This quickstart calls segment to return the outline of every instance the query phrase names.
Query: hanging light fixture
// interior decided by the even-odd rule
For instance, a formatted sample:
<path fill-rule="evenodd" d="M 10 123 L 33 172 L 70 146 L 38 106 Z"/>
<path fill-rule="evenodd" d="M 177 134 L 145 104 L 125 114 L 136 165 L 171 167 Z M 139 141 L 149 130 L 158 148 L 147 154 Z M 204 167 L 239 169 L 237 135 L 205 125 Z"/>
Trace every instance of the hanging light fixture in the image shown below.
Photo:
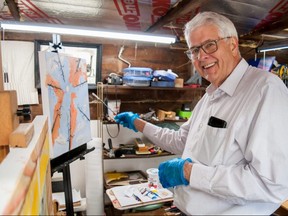
<path fill-rule="evenodd" d="M 34 23 L 23 22 L 1 21 L 1 29 L 8 31 L 34 32 L 43 33 L 47 33 L 65 35 L 72 35 L 92 37 L 96 37 L 112 39 L 117 39 L 137 41 L 148 42 L 156 43 L 171 44 L 176 42 L 176 37 L 169 35 L 160 35 L 144 33 L 125 32 L 110 31 L 106 30 L 93 28 L 63 25 L 50 24 L 44 23 L 46 24 Z"/>
<path fill-rule="evenodd" d="M 274 51 L 279 50 L 288 49 L 288 39 L 285 39 L 281 40 L 277 40 L 273 41 L 265 42 L 259 47 L 256 48 L 256 52 L 261 52 Z"/>

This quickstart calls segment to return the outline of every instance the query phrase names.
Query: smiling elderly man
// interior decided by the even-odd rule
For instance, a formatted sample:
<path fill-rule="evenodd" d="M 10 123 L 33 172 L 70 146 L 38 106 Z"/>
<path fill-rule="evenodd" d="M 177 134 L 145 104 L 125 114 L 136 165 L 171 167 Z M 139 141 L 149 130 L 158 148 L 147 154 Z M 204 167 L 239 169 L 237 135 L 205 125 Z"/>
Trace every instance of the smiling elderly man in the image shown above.
<path fill-rule="evenodd" d="M 174 187 L 175 196 L 174 203 L 182 212 L 189 215 L 206 214 L 218 215 L 223 214 L 234 214 L 241 215 L 246 214 L 269 215 L 275 211 L 288 197 L 288 140 L 286 135 L 288 127 L 288 89 L 276 75 L 251 66 L 240 56 L 237 32 L 232 22 L 224 16 L 211 12 L 203 12 L 195 16 L 191 21 L 186 24 L 185 35 L 189 49 L 186 53 L 201 76 L 212 83 L 206 88 L 206 93 L 194 108 L 192 117 L 176 131 L 160 128 L 139 118 L 137 114 L 130 112 L 121 113 L 115 117 L 116 121 L 124 126 L 136 131 L 140 131 L 155 144 L 166 150 L 182 155 L 182 158 L 178 158 L 161 163 L 159 167 L 159 176 L 163 187 Z"/>

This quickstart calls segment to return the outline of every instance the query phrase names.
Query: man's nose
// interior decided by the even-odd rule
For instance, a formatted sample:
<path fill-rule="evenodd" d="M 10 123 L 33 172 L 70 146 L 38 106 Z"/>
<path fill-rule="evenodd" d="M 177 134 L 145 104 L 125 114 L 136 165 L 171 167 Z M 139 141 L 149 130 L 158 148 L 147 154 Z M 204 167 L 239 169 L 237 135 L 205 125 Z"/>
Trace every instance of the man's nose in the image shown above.
<path fill-rule="evenodd" d="M 207 57 L 208 55 L 202 48 L 202 46 L 199 50 L 197 57 L 198 60 L 200 60 Z"/>

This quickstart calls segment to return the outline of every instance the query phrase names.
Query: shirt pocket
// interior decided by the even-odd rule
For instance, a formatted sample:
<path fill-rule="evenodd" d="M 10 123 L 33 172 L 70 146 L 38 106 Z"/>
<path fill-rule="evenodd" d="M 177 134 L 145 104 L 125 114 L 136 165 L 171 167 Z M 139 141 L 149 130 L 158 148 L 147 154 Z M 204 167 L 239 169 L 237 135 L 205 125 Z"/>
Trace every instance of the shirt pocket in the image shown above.
<path fill-rule="evenodd" d="M 227 128 L 218 128 L 212 127 L 207 125 L 206 129 L 199 140 L 198 147 L 198 152 L 197 157 L 199 162 L 204 164 L 206 165 L 213 166 L 218 165 L 223 163 L 223 158 L 225 142 L 225 137 L 227 132 Z"/>

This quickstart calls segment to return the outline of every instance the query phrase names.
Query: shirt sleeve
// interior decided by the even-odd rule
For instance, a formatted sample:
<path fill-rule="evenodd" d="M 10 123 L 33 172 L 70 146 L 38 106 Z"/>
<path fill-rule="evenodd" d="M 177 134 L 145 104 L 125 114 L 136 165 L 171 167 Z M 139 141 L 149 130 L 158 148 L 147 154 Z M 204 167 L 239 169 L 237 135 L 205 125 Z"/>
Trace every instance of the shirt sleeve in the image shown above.
<path fill-rule="evenodd" d="M 190 119 L 180 127 L 178 131 L 172 130 L 173 129 L 163 128 L 159 127 L 150 123 L 146 123 L 145 128 L 144 126 L 143 134 L 154 144 L 165 150 L 175 154 L 182 154 L 184 149 L 188 132 L 189 128 L 189 122 L 191 121 Z"/>
<path fill-rule="evenodd" d="M 240 129 L 236 139 L 240 146 L 244 146 L 243 151 L 244 157 L 240 164 L 226 165 L 208 166 L 201 164 L 193 164 L 192 172 L 190 178 L 190 186 L 199 190 L 204 191 L 234 204 L 244 204 L 251 201 L 260 202 L 266 202 L 281 203 L 288 198 L 288 174 L 287 170 L 288 164 L 288 141 L 287 137 L 288 121 L 288 95 L 286 87 L 275 79 L 271 79 L 267 85 L 259 92 L 260 101 L 257 106 L 257 111 L 252 120 L 250 125 L 246 125 L 248 132 L 243 128 L 243 135 Z"/>

